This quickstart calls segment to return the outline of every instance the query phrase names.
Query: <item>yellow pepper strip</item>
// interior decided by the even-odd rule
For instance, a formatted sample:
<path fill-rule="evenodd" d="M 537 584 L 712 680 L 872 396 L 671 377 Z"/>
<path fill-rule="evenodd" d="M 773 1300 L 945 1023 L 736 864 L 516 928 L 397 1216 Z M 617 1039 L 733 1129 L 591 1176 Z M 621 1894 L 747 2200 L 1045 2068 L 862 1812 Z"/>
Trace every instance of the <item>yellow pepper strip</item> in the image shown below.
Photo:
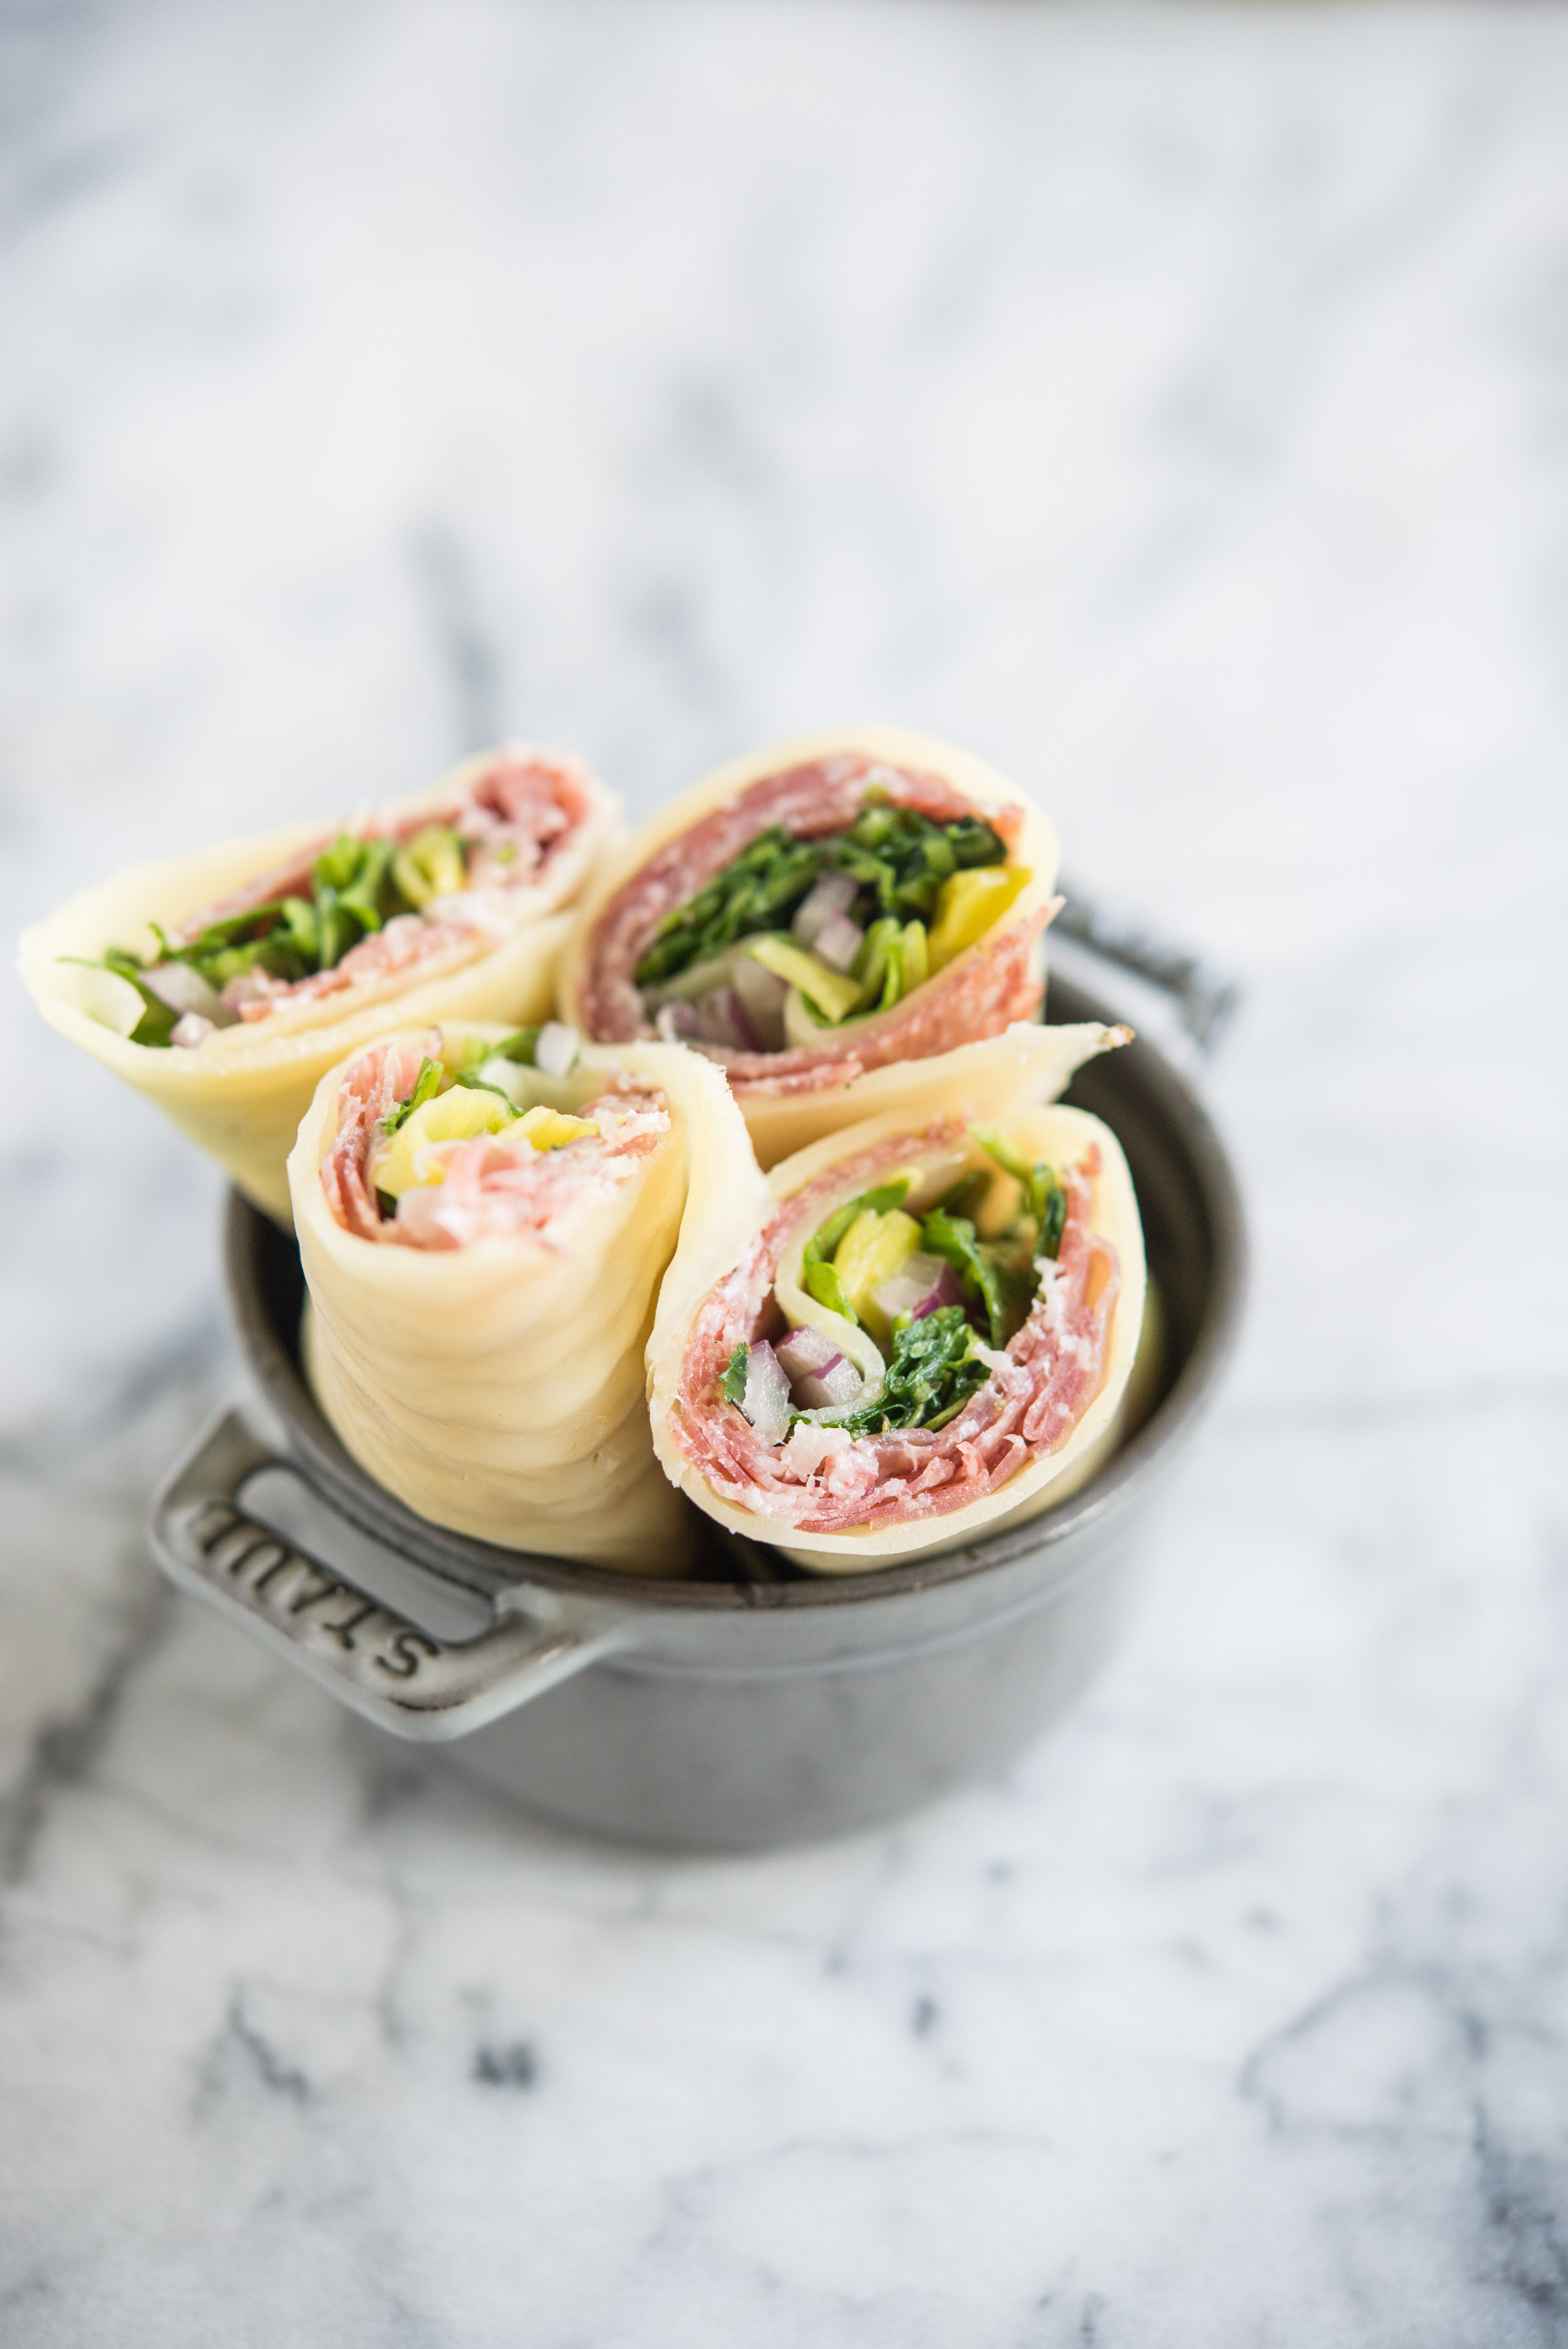
<path fill-rule="evenodd" d="M 935 918 L 928 936 L 929 968 L 936 972 L 974 944 L 1005 914 L 1032 878 L 1028 868 L 1008 864 L 957 871 L 944 883 L 938 896 Z"/>
<path fill-rule="evenodd" d="M 397 886 L 410 905 L 419 909 L 433 897 L 464 891 L 468 884 L 459 836 L 448 826 L 429 825 L 416 833 L 393 859 L 392 872 Z"/>
<path fill-rule="evenodd" d="M 765 934 L 748 942 L 749 956 L 779 978 L 795 987 L 833 1023 L 841 1022 L 859 1001 L 861 982 L 832 969 L 813 954 L 778 936 Z"/>
<path fill-rule="evenodd" d="M 539 1103 L 527 1111 L 510 1131 L 513 1135 L 525 1137 L 541 1152 L 555 1149 L 585 1136 L 597 1136 L 601 1131 L 596 1122 L 557 1112 Z"/>
<path fill-rule="evenodd" d="M 444 1180 L 444 1168 L 438 1161 L 425 1173 L 416 1172 L 416 1153 L 434 1143 L 470 1139 L 480 1134 L 505 1130 L 517 1123 L 515 1111 L 498 1094 L 477 1088 L 455 1087 L 428 1101 L 411 1113 L 378 1154 L 374 1154 L 366 1174 L 373 1187 L 394 1198 L 421 1182 L 436 1183 Z"/>
<path fill-rule="evenodd" d="M 872 1295 L 920 1246 L 922 1226 L 913 1218 L 898 1209 L 881 1214 L 867 1208 L 857 1216 L 837 1248 L 832 1261 L 843 1290 L 857 1317 L 881 1343 L 890 1335 L 885 1319 L 872 1302 Z"/>

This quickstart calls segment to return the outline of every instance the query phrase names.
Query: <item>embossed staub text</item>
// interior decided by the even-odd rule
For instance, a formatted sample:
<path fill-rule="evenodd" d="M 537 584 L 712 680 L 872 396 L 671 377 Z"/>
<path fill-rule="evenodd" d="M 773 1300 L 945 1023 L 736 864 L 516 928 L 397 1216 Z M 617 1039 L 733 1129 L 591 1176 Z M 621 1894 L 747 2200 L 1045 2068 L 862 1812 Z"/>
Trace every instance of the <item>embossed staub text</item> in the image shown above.
<path fill-rule="evenodd" d="M 444 1654 L 442 1644 L 376 1600 L 330 1575 L 299 1550 L 229 1503 L 212 1498 L 197 1508 L 188 1522 L 189 1539 L 211 1573 L 262 1616 L 270 1617 L 292 1631 L 335 1644 L 370 1670 L 404 1682 L 413 1681 L 425 1665 Z"/>

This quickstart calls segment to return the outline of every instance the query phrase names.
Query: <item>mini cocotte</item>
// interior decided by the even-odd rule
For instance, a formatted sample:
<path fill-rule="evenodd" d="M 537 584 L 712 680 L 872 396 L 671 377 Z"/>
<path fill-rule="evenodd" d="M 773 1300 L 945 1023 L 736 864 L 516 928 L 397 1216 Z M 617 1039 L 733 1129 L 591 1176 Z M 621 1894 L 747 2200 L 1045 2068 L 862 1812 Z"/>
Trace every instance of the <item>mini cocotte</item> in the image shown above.
<path fill-rule="evenodd" d="M 318 1081 L 347 1053 L 393 1029 L 450 1019 L 539 1021 L 552 1009 L 554 970 L 575 899 L 616 830 L 615 802 L 579 761 L 511 746 L 468 761 L 430 791 L 356 819 L 335 833 L 306 823 L 134 868 L 74 898 L 21 939 L 21 975 L 46 1020 L 149 1098 L 220 1163 L 249 1199 L 282 1222 L 290 1212 L 284 1163 Z"/>
<path fill-rule="evenodd" d="M 660 1576 L 687 1571 L 697 1524 L 655 1458 L 645 1394 L 645 1351 L 662 1278 L 702 1243 L 721 1206 L 760 1206 L 764 1182 L 720 1072 L 685 1050 L 658 1043 L 578 1050 L 571 1032 L 552 1024 L 540 1033 L 450 1021 L 438 1030 L 383 1040 L 322 1079 L 288 1164 L 294 1220 L 311 1302 L 304 1339 L 307 1371 L 322 1409 L 353 1457 L 418 1515 L 457 1532 L 508 1547 Z"/>

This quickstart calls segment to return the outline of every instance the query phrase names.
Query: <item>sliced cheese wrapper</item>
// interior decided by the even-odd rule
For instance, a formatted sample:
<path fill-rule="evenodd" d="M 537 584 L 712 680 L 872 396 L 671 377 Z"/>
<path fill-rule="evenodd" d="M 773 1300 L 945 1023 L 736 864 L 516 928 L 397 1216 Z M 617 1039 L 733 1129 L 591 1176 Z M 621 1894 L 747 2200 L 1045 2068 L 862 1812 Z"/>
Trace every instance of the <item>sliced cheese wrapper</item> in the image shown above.
<path fill-rule="evenodd" d="M 820 1030 L 820 1043 L 780 1053 L 729 1055 L 730 1078 L 763 1166 L 910 1096 L 903 1071 L 1036 1012 L 1046 968 L 1040 934 L 1057 909 L 1057 841 L 1049 821 L 1023 790 L 975 755 L 956 746 L 904 729 L 863 726 L 804 736 L 735 761 L 685 792 L 650 820 L 602 867 L 578 908 L 559 971 L 562 1018 L 599 1041 L 648 1030 L 620 985 L 607 982 L 620 901 L 657 856 L 764 780 L 840 761 L 870 761 L 908 775 L 934 777 L 980 815 L 1002 813 L 1014 832 L 1007 862 L 1027 869 L 1030 878 L 988 932 L 888 1009 Z M 704 873 L 680 887 L 674 903 L 695 895 Z"/>
<path fill-rule="evenodd" d="M 1103 1463 L 1120 1433 L 1145 1318 L 1146 1271 L 1141 1227 L 1132 1181 L 1119 1143 L 1104 1123 L 1078 1109 L 1049 1103 L 1058 1073 L 1047 1048 L 1028 1049 L 1018 1030 L 1015 1040 L 1001 1038 L 930 1063 L 927 1090 L 903 1105 L 825 1138 L 776 1166 L 769 1178 L 769 1206 L 731 1241 L 722 1265 L 717 1248 L 674 1268 L 665 1284 L 650 1352 L 654 1441 L 668 1475 L 708 1516 L 731 1531 L 776 1547 L 799 1565 L 823 1575 L 853 1573 L 965 1546 L 984 1535 L 1025 1522 L 1075 1490 Z M 965 1145 L 953 1143 L 947 1121 L 995 1126 L 1028 1162 L 1077 1167 L 1097 1148 L 1100 1164 L 1089 1185 L 1088 1232 L 1113 1250 L 1119 1284 L 1104 1335 L 1099 1381 L 1055 1449 L 1036 1456 L 967 1504 L 815 1532 L 769 1511 L 764 1492 L 738 1490 L 741 1478 L 717 1478 L 683 1440 L 682 1379 L 697 1318 L 716 1287 L 743 1263 L 775 1209 L 848 1162 L 871 1158 L 880 1174 L 846 1182 L 845 1197 L 903 1167 L 927 1164 L 949 1180 Z M 779 1259 L 784 1268 L 796 1259 L 807 1232 L 797 1231 Z M 734 1407 L 699 1398 L 698 1413 Z M 820 1311 L 808 1317 L 825 1328 L 838 1318 Z M 829 1192 L 822 1218 L 841 1202 Z M 1124 1031 L 1104 1031 L 1106 1042 L 1121 1040 Z"/>
<path fill-rule="evenodd" d="M 464 1018 L 530 1025 L 551 1016 L 555 968 L 572 919 L 568 909 L 617 830 L 616 803 L 592 777 L 584 777 L 590 810 L 575 838 L 551 860 L 540 883 L 516 891 L 509 932 L 475 928 L 461 943 L 420 961 L 407 973 L 372 978 L 335 995 L 280 1003 L 263 1019 L 220 1029 L 194 1049 L 143 1046 L 129 1041 L 135 988 L 111 973 L 84 966 L 115 944 L 149 957 L 157 949 L 150 921 L 173 932 L 190 916 L 335 835 L 332 825 L 300 824 L 132 868 L 76 897 L 22 936 L 19 965 L 25 983 L 49 1023 L 155 1102 L 184 1133 L 219 1161 L 247 1198 L 283 1223 L 290 1214 L 284 1162 L 323 1072 L 366 1042 L 397 1028 Z M 398 822 L 440 806 L 498 756 L 489 751 L 452 771 L 437 787 L 380 812 Z"/>
<path fill-rule="evenodd" d="M 663 1095 L 672 1125 L 638 1176 L 591 1205 L 555 1249 L 529 1236 L 490 1237 L 456 1248 L 423 1249 L 355 1236 L 332 1214 L 320 1174 L 337 1132 L 342 1067 L 321 1080 L 288 1164 L 294 1214 L 312 1308 L 306 1335 L 306 1369 L 321 1407 L 354 1459 L 422 1518 L 503 1547 L 652 1575 L 678 1575 L 689 1567 L 696 1522 L 655 1459 L 645 1395 L 645 1350 L 661 1283 L 672 1263 L 708 1262 L 717 1220 L 727 1230 L 757 1215 L 765 1192 L 742 1122 L 718 1071 L 678 1046 L 637 1044 L 584 1050 L 567 1076 L 530 1073 L 531 1088 L 552 1107 L 575 1112 L 620 1073 Z M 500 1024 L 446 1023 L 438 1035 L 394 1038 L 455 1062 L 466 1041 L 499 1042 L 509 1031 Z"/>

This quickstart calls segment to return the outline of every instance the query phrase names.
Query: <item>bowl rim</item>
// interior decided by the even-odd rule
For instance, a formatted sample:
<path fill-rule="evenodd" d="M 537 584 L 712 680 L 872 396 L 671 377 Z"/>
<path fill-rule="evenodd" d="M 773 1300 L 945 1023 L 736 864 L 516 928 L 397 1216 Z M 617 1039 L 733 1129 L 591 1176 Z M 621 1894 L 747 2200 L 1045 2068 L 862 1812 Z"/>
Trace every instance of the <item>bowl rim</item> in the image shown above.
<path fill-rule="evenodd" d="M 1184 1362 L 1146 1422 L 1080 1491 L 1041 1516 L 957 1548 L 853 1574 L 752 1580 L 658 1578 L 515 1551 L 449 1531 L 418 1516 L 358 1466 L 326 1422 L 307 1386 L 295 1348 L 280 1338 L 268 1309 L 257 1268 L 258 1248 L 268 1237 L 286 1246 L 290 1237 L 236 1190 L 229 1194 L 223 1259 L 229 1304 L 243 1359 L 285 1428 L 286 1458 L 320 1496 L 359 1530 L 441 1578 L 489 1596 L 521 1584 L 615 1604 L 623 1613 L 748 1613 L 862 1606 L 975 1578 L 1031 1554 L 1057 1550 L 1138 1503 L 1151 1477 L 1162 1473 L 1206 1407 L 1233 1350 L 1243 1309 L 1247 1274 L 1246 1222 L 1235 1171 L 1215 1125 L 1190 1082 L 1153 1044 L 1140 1037 L 1125 1050 L 1165 1121 L 1177 1130 L 1204 1199 L 1212 1239 L 1213 1265 L 1198 1328 Z M 1114 1019 L 1088 991 L 1052 974 L 1052 1000 L 1076 1020 Z M 769 1545 L 755 1543 L 759 1567 L 765 1571 Z"/>

